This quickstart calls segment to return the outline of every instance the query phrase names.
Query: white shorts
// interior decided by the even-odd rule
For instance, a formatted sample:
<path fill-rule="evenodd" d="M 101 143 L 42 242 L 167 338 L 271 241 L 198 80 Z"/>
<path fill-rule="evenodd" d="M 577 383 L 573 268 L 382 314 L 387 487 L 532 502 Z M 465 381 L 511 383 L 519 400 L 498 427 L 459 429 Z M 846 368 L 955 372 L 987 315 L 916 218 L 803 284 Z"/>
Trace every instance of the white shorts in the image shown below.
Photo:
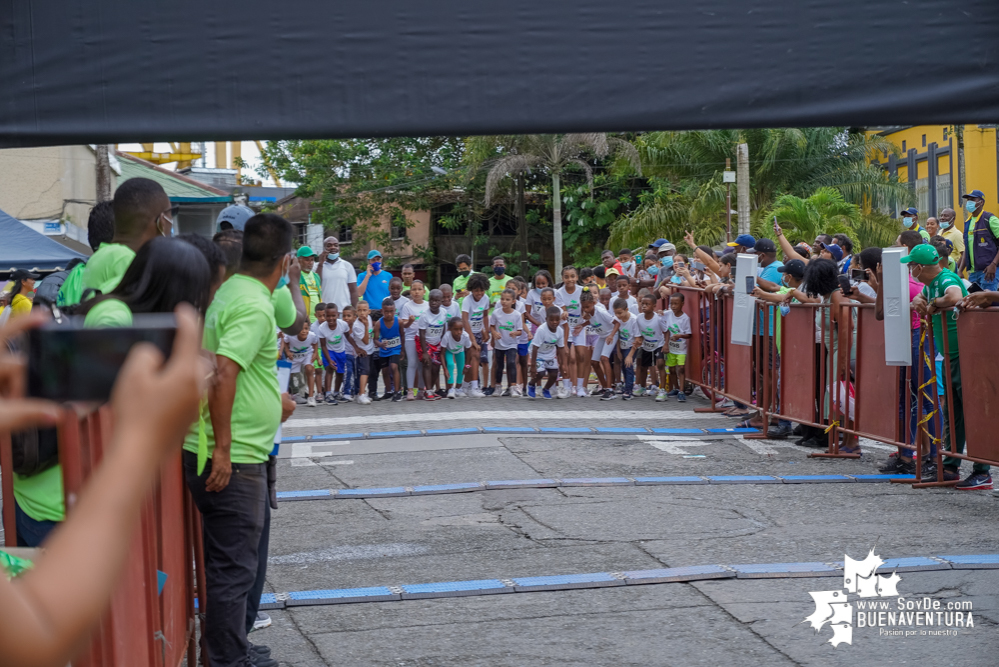
<path fill-rule="evenodd" d="M 536 372 L 543 373 L 552 370 L 558 370 L 559 367 L 557 358 L 553 359 L 544 359 L 538 358 L 536 361 Z"/>
<path fill-rule="evenodd" d="M 587 346 L 587 327 L 583 327 L 579 334 L 571 337 L 570 342 L 574 345 L 583 346 Z"/>
<path fill-rule="evenodd" d="M 597 346 L 594 346 L 594 352 L 590 359 L 597 361 L 602 357 L 610 357 L 614 349 L 618 342 L 618 338 L 616 335 L 609 345 L 606 341 L 607 336 L 601 336 Z"/>

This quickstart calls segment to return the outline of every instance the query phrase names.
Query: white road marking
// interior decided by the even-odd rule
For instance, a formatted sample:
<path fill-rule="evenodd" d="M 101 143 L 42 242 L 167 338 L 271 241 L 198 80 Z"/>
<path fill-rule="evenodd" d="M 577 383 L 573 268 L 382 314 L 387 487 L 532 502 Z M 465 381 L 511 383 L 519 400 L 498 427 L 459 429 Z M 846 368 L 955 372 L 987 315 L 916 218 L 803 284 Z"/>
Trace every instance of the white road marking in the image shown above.
<path fill-rule="evenodd" d="M 402 424 L 408 429 L 418 428 L 428 423 L 455 421 L 474 421 L 479 424 L 501 426 L 508 421 L 541 420 L 571 421 L 575 424 L 598 424 L 604 421 L 627 421 L 633 423 L 640 420 L 654 422 L 657 427 L 668 427 L 671 422 L 693 420 L 712 420 L 718 418 L 708 413 L 702 414 L 691 412 L 674 412 L 647 410 L 547 410 L 491 410 L 487 409 L 429 413 L 374 415 L 363 415 L 344 417 L 290 419 L 284 423 L 284 428 L 305 428 L 347 426 L 375 426 L 391 424 Z"/>
<path fill-rule="evenodd" d="M 316 452 L 314 448 L 322 446 L 341 446 L 350 444 L 349 440 L 343 441 L 315 441 L 302 443 L 300 442 L 292 443 L 292 451 L 291 458 L 303 458 L 323 456 L 332 456 L 334 452 Z"/>
<path fill-rule="evenodd" d="M 341 460 L 336 461 L 319 461 L 318 463 L 325 466 L 334 465 L 350 465 L 354 464 L 354 460 L 347 460 L 345 461 Z"/>

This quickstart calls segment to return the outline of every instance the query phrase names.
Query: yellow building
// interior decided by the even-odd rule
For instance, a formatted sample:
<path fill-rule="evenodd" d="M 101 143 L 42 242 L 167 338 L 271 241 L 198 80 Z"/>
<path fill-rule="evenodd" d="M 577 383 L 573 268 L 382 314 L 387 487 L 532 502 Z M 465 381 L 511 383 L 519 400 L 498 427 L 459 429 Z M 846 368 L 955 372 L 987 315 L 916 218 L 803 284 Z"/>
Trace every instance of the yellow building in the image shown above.
<path fill-rule="evenodd" d="M 916 205 L 921 225 L 929 217 L 934 217 L 944 208 L 953 208 L 957 213 L 957 220 L 962 221 L 968 218 L 960 196 L 977 188 L 985 194 L 986 209 L 999 212 L 999 148 L 996 125 L 964 125 L 965 192 L 959 191 L 958 174 L 958 148 L 953 126 L 869 127 L 868 134 L 878 134 L 888 137 L 903 152 L 899 158 L 889 154 L 878 156 L 878 163 L 891 173 L 897 173 L 902 181 L 908 181 L 916 194 Z"/>

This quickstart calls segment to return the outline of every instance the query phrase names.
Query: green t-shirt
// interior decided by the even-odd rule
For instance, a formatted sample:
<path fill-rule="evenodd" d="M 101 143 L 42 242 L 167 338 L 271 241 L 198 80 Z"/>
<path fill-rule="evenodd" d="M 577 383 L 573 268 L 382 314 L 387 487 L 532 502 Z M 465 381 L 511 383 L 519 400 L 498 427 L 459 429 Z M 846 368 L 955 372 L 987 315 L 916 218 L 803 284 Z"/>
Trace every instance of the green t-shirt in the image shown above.
<path fill-rule="evenodd" d="M 503 291 L 512 278 L 504 275 L 504 277 L 500 278 L 493 276 L 489 278 L 489 287 L 488 292 L 490 299 L 490 304 L 494 304 L 498 302 Z"/>
<path fill-rule="evenodd" d="M 117 299 L 108 299 L 99 303 L 89 310 L 85 318 L 84 327 L 91 328 L 128 327 L 132 325 L 132 314 L 129 308 L 121 301 Z"/>
<path fill-rule="evenodd" d="M 237 377 L 231 421 L 232 444 L 230 453 L 232 462 L 252 464 L 265 462 L 273 449 L 274 437 L 280 424 L 282 408 L 276 369 L 277 347 L 275 309 L 271 294 L 259 280 L 238 273 L 222 284 L 206 313 L 204 329 L 204 348 L 236 362 L 241 370 Z M 202 409 L 208 443 L 208 457 L 212 456 L 215 444 L 211 419 L 206 402 Z M 184 449 L 197 454 L 198 445 L 198 424 L 194 423 L 185 440 Z"/>
<path fill-rule="evenodd" d="M 957 314 L 954 310 L 943 313 L 934 313 L 931 319 L 937 352 L 943 355 L 943 320 L 947 321 L 947 342 L 949 355 L 952 359 L 958 357 Z M 933 281 L 924 287 L 922 294 L 928 302 L 943 296 L 947 289 L 952 286 L 956 286 L 960 288 L 962 296 L 967 296 L 967 291 L 959 276 L 947 269 L 943 269 Z"/>
<path fill-rule="evenodd" d="M 319 273 L 315 271 L 308 272 L 302 271 L 300 275 L 300 292 L 303 298 L 307 313 L 311 322 L 316 321 L 314 306 L 322 302 L 321 289 L 321 282 Z"/>
<path fill-rule="evenodd" d="M 294 324 L 297 314 L 292 294 L 289 287 L 284 287 L 279 289 L 275 289 L 270 297 L 273 308 L 276 325 L 283 329 L 290 327 Z"/>
<path fill-rule="evenodd" d="M 81 299 L 83 289 L 82 284 L 82 278 L 83 274 L 86 269 L 86 264 L 81 263 L 73 267 L 68 273 L 57 295 L 57 307 L 62 308 L 78 304 Z"/>
<path fill-rule="evenodd" d="M 82 291 L 91 288 L 96 289 L 106 294 L 113 290 L 118 285 L 135 256 L 135 252 L 126 245 L 112 243 L 103 243 L 87 262 L 82 278 Z"/>

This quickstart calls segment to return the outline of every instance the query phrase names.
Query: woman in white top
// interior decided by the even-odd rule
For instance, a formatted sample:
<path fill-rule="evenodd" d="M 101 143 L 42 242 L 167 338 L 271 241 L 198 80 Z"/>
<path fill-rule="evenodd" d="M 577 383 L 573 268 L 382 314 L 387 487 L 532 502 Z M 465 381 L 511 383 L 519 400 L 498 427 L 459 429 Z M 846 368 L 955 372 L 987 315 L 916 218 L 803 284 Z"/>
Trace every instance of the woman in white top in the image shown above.
<path fill-rule="evenodd" d="M 585 368 L 579 370 L 574 349 L 575 344 L 581 344 L 585 346 L 586 340 L 585 326 L 576 337 L 574 333 L 581 318 L 581 308 L 580 299 L 583 289 L 577 285 L 577 272 L 574 266 L 566 266 L 562 271 L 563 285 L 556 291 L 556 305 L 563 309 L 566 335 L 566 369 L 562 369 L 563 375 L 563 385 L 557 392 L 557 398 L 567 398 L 573 395 L 573 385 L 578 387 L 577 395 L 582 396 L 586 395 L 583 389 L 583 375 L 588 375 Z"/>
<path fill-rule="evenodd" d="M 419 396 L 417 385 L 421 391 L 424 387 L 423 366 L 417 354 L 416 345 L 416 339 L 419 335 L 419 320 L 429 308 L 429 304 L 424 301 L 424 283 L 415 279 L 410 288 L 410 301 L 404 304 L 399 315 L 400 324 L 403 328 L 405 338 L 404 343 L 406 354 L 407 366 L 406 371 L 408 392 L 406 394 L 406 401 L 416 400 Z"/>

